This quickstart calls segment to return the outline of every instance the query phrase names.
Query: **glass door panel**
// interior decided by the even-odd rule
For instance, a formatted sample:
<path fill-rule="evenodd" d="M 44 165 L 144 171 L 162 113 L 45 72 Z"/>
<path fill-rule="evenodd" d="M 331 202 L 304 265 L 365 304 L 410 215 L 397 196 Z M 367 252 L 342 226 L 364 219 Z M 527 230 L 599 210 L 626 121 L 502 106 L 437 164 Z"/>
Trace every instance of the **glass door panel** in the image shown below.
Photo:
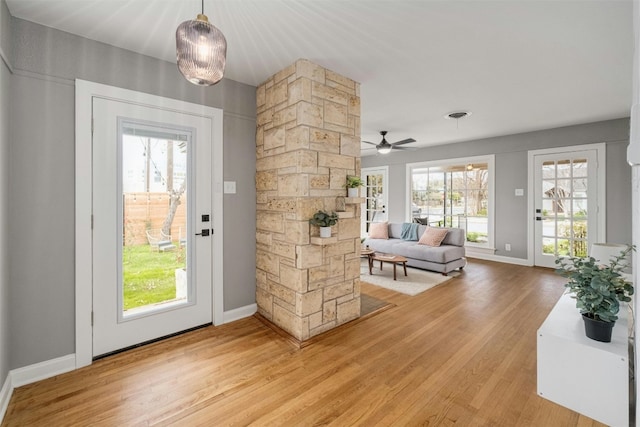
<path fill-rule="evenodd" d="M 122 318 L 164 309 L 188 302 L 189 289 L 187 239 L 188 197 L 187 178 L 189 174 L 187 161 L 190 133 L 169 133 L 140 124 L 128 123 L 121 127 L 122 183 L 122 219 L 123 223 L 121 293 L 121 314 Z"/>

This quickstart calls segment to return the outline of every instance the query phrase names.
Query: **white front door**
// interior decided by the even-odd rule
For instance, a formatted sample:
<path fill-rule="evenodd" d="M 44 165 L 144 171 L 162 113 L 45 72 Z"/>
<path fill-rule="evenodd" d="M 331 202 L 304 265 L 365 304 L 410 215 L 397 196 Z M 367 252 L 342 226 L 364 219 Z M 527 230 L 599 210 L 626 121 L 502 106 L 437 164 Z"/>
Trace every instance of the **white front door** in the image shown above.
<path fill-rule="evenodd" d="M 388 220 L 388 167 L 381 167 L 379 168 L 363 168 L 361 172 L 362 179 L 365 184 L 365 205 L 362 210 L 361 235 L 365 236 L 368 232 L 370 224 L 377 222 L 383 222 Z"/>
<path fill-rule="evenodd" d="M 93 265 L 93 357 L 97 356 L 212 322 L 212 259 L 213 237 L 212 180 L 212 118 L 124 101 L 93 97 L 92 183 L 93 189 L 92 209 L 93 231 L 92 253 Z"/>
<path fill-rule="evenodd" d="M 603 174 L 598 173 L 598 149 L 588 149 L 576 151 L 534 155 L 534 265 L 555 268 L 555 258 L 565 256 L 587 256 L 590 245 L 599 239 L 604 230 L 599 230 L 602 216 L 605 211 L 599 209 L 599 200 L 603 200 L 604 195 Z"/>

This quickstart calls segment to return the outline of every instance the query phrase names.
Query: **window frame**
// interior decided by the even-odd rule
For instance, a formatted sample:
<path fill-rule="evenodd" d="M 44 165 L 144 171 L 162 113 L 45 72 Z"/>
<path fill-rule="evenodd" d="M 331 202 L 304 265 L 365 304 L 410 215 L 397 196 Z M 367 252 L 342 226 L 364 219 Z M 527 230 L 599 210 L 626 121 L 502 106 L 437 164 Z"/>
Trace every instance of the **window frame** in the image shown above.
<path fill-rule="evenodd" d="M 412 182 L 413 170 L 418 169 L 439 167 L 462 166 L 472 163 L 486 163 L 488 172 L 487 185 L 488 194 L 487 207 L 487 243 L 480 243 L 465 241 L 465 246 L 484 252 L 491 254 L 495 254 L 495 155 L 483 155 L 481 156 L 475 156 L 418 162 L 406 164 L 406 196 L 405 216 L 407 223 L 412 221 L 411 209 L 412 203 Z"/>

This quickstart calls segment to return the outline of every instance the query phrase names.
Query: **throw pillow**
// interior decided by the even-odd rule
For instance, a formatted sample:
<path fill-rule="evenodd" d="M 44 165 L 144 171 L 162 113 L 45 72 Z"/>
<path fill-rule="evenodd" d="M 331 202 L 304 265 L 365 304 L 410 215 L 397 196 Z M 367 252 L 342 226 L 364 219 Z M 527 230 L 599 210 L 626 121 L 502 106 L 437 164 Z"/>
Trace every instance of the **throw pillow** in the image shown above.
<path fill-rule="evenodd" d="M 388 222 L 382 222 L 380 223 L 371 223 L 369 228 L 368 237 L 374 239 L 389 239 L 388 232 Z"/>
<path fill-rule="evenodd" d="M 430 227 L 427 227 L 425 231 L 419 240 L 418 244 L 426 245 L 435 247 L 440 246 L 448 231 L 447 229 Z"/>

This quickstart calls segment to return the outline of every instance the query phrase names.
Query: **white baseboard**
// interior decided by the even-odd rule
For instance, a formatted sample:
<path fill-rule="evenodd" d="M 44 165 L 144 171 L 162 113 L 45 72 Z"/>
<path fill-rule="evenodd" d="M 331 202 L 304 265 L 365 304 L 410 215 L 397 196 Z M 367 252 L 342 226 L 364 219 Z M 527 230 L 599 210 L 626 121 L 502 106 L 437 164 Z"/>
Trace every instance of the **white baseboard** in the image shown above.
<path fill-rule="evenodd" d="M 11 382 L 14 388 L 29 384 L 61 374 L 72 371 L 76 369 L 76 359 L 75 354 L 68 355 L 42 362 L 27 366 L 10 371 Z"/>
<path fill-rule="evenodd" d="M 64 356 L 9 371 L 2 388 L 0 391 L 0 423 L 2 423 L 12 395 L 14 388 L 29 384 L 61 374 L 72 371 L 76 369 L 76 358 L 74 354 Z"/>
<path fill-rule="evenodd" d="M 516 258 L 494 255 L 488 255 L 475 253 L 472 255 L 466 255 L 467 258 L 473 258 L 504 263 L 526 266 L 534 266 L 529 260 L 520 258 Z"/>
<path fill-rule="evenodd" d="M 12 395 L 13 389 L 14 388 L 12 384 L 11 377 L 11 373 L 8 373 L 3 385 L 2 389 L 0 391 L 0 425 L 4 418 L 10 400 Z"/>
<path fill-rule="evenodd" d="M 251 316 L 257 312 L 257 305 L 256 303 L 230 310 L 223 313 L 223 324 L 228 323 L 245 318 Z"/>

